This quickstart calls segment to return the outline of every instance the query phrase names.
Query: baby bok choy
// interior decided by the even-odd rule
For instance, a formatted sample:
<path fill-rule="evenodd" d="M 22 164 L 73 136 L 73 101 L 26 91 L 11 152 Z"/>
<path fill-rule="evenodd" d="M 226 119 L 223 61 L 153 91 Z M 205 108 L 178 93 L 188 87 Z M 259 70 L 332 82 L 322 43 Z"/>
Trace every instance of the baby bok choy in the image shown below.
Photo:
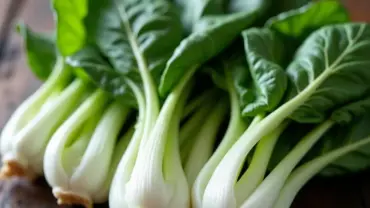
<path fill-rule="evenodd" d="M 359 100 L 336 109 L 331 116 L 321 123 L 319 124 L 301 138 L 288 138 L 291 140 L 297 140 L 299 141 L 289 152 L 276 166 L 262 182 L 248 199 L 243 203 L 242 207 L 274 207 L 278 196 L 287 179 L 293 170 L 310 150 L 323 136 L 332 129 L 337 122 L 342 122 L 343 126 L 343 121 L 348 122 L 352 120 L 356 121 L 356 117 L 362 116 L 366 111 L 368 99 L 363 100 L 361 97 Z M 365 142 L 360 142 L 360 146 L 356 145 L 346 148 L 338 151 L 342 154 L 361 146 L 368 143 L 369 141 Z M 336 140 L 340 145 L 340 138 L 331 138 Z M 370 135 L 364 135 L 361 139 L 368 137 Z M 329 158 L 333 157 L 329 152 Z M 337 128 L 343 128 L 341 125 Z M 321 164 L 318 161 L 316 165 Z M 339 154 L 337 152 L 333 155 Z M 329 163 L 331 161 L 326 159 Z M 340 155 L 335 156 L 339 157 Z M 322 157 L 326 158 L 326 156 Z M 336 159 L 334 158 L 330 160 Z"/>
<path fill-rule="evenodd" d="M 90 87 L 84 81 L 74 77 L 72 69 L 66 65 L 63 58 L 57 57 L 54 43 L 51 37 L 44 35 L 37 34 L 30 30 L 25 25 L 20 25 L 17 30 L 23 35 L 29 64 L 36 75 L 41 79 L 46 79 L 45 83 L 32 95 L 23 102 L 15 111 L 3 129 L 1 136 L 1 152 L 3 163 L 0 175 L 4 178 L 16 175 L 32 178 L 43 174 L 43 159 L 46 146 L 52 135 L 55 131 L 78 105 L 82 100 L 81 98 L 89 91 Z"/>
<path fill-rule="evenodd" d="M 107 201 L 108 191 L 103 189 L 110 186 L 105 183 L 110 183 L 113 176 L 110 172 L 116 170 L 117 162 L 113 162 L 119 160 L 123 154 L 124 148 L 119 146 L 128 142 L 118 142 L 118 135 L 130 111 L 129 107 L 125 107 L 120 101 L 111 101 L 104 91 L 97 90 L 90 95 L 85 100 L 61 126 L 57 130 L 52 137 L 46 149 L 44 160 L 44 167 L 45 177 L 50 186 L 52 187 L 54 196 L 58 199 L 58 204 L 78 204 L 88 208 L 92 206 L 93 202 L 100 203 Z M 127 131 L 127 137 L 131 136 L 131 131 Z M 131 138 L 123 138 L 126 140 Z"/>
<path fill-rule="evenodd" d="M 206 61 L 222 51 L 245 27 L 253 23 L 256 13 L 260 12 L 258 8 L 250 11 L 215 19 L 218 24 L 207 24 L 181 41 L 183 34 L 180 17 L 176 9 L 169 1 L 161 0 L 152 1 L 134 0 L 128 1 L 110 0 L 91 3 L 85 21 L 89 41 L 94 43 L 86 47 L 94 48 L 95 54 L 99 54 L 107 60 L 109 66 L 102 65 L 89 55 L 83 53 L 94 53 L 86 48 L 69 58 L 69 63 L 74 66 L 79 66 L 101 87 L 120 97 L 124 97 L 126 102 L 133 103 L 138 109 L 138 120 L 133 137 L 119 164 L 113 180 L 109 198 L 110 207 L 189 207 L 188 186 L 183 168 L 177 143 L 181 115 L 176 115 L 182 111 L 177 109 L 181 99 L 186 99 L 193 74 Z M 201 48 L 210 48 L 203 53 Z M 157 94 L 158 88 L 162 97 Z M 161 98 L 165 98 L 162 104 Z"/>
<path fill-rule="evenodd" d="M 346 126 L 340 125 L 335 126 L 322 138 L 322 142 L 313 147 L 313 149 L 318 149 L 322 152 L 308 159 L 295 169 L 289 176 L 280 192 L 278 197 L 273 207 L 276 208 L 289 208 L 299 190 L 313 177 L 317 174 L 325 174 L 336 172 L 335 169 L 350 171 L 359 171 L 369 166 L 368 161 L 364 158 L 369 156 L 370 134 L 368 127 L 369 123 L 369 116 L 367 112 L 362 118 L 356 119 Z"/>
<path fill-rule="evenodd" d="M 290 80 L 287 97 L 290 98 L 270 113 L 263 117 L 254 125 L 247 129 L 244 133 L 227 152 L 212 174 L 203 196 L 203 207 L 234 207 L 238 206 L 255 207 L 251 204 L 243 205 L 245 199 L 249 200 L 252 196 L 245 196 L 239 200 L 234 193 L 235 183 L 238 183 L 239 172 L 247 155 L 258 142 L 282 127 L 289 118 L 299 122 L 321 123 L 334 108 L 355 101 L 367 93 L 370 75 L 367 69 L 370 65 L 366 54 L 370 47 L 369 43 L 370 25 L 362 23 L 347 23 L 328 26 L 325 26 L 311 34 L 298 49 L 291 63 L 287 68 L 286 73 Z M 332 125 L 330 121 L 322 127 L 324 130 Z M 249 31 L 244 31 L 244 39 L 248 38 Z M 250 66 L 254 62 L 246 55 Z M 271 204 L 264 204 L 264 208 L 271 206 Z M 246 179 L 245 183 L 244 187 L 249 186 Z M 259 198 L 258 202 L 267 200 Z M 248 113 L 245 108 L 242 113 Z M 268 72 L 265 76 L 272 74 Z"/>

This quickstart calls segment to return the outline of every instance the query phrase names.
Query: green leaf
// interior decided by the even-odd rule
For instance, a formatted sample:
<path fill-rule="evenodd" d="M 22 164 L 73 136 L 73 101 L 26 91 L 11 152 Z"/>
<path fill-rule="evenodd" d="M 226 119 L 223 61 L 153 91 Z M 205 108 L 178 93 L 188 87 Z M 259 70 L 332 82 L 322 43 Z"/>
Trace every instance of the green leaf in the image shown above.
<path fill-rule="evenodd" d="M 227 13 L 231 13 L 246 12 L 254 11 L 258 10 L 261 16 L 266 13 L 266 12 L 270 7 L 273 1 L 271 0 L 247 0 L 249 1 L 241 0 L 229 0 L 227 6 Z"/>
<path fill-rule="evenodd" d="M 326 26 L 318 30 L 309 36 L 298 50 L 293 61 L 287 69 L 287 73 L 291 81 L 290 94 L 290 98 L 299 93 L 303 95 L 309 91 L 313 93 L 304 104 L 299 107 L 290 117 L 297 121 L 310 123 L 321 122 L 330 116 L 331 111 L 336 108 L 355 101 L 362 97 L 366 96 L 370 87 L 369 83 L 370 77 L 370 60 L 367 53 L 370 49 L 370 25 L 363 23 L 347 23 L 338 25 Z"/>
<path fill-rule="evenodd" d="M 225 7 L 226 1 L 224 0 L 176 0 L 177 4 L 179 4 L 183 11 L 182 12 L 182 20 L 184 25 L 187 30 L 188 31 L 192 31 L 193 26 L 194 26 L 199 19 L 206 15 L 213 15 L 224 14 L 225 12 Z"/>
<path fill-rule="evenodd" d="M 72 55 L 83 47 L 85 43 L 86 37 L 86 33 L 84 23 L 84 19 L 88 12 L 88 0 L 72 0 L 74 1 L 66 0 L 53 0 L 53 7 L 56 19 L 57 42 L 57 46 L 60 53 L 64 56 Z"/>
<path fill-rule="evenodd" d="M 274 15 L 291 10 L 299 8 L 309 3 L 313 2 L 313 0 L 283 0 L 279 1 L 273 1 L 271 8 L 271 13 Z"/>
<path fill-rule="evenodd" d="M 31 68 L 32 72 L 41 80 L 46 80 L 52 71 L 56 62 L 57 57 L 54 39 L 55 38 L 51 35 L 42 34 L 33 32 L 30 28 L 23 24 L 18 24 L 16 29 L 19 34 L 21 34 L 24 39 L 25 48 L 27 57 L 28 64 Z"/>
<path fill-rule="evenodd" d="M 66 59 L 66 62 L 73 67 L 76 68 L 77 76 L 83 79 L 87 79 L 91 81 L 96 85 L 108 92 L 112 94 L 116 97 L 125 99 L 125 103 L 136 105 L 135 98 L 131 90 L 127 85 L 125 79 L 121 74 L 114 70 L 107 60 L 103 56 L 96 47 L 90 45 L 83 48 L 83 49 L 71 56 Z"/>
<path fill-rule="evenodd" d="M 347 22 L 350 20 L 349 16 L 345 8 L 339 1 L 333 0 L 323 0 L 325 1 L 313 2 L 308 4 L 304 6 L 297 9 L 288 11 L 271 18 L 267 21 L 266 26 L 271 28 L 287 36 L 296 38 L 301 40 L 303 39 L 312 32 L 321 27 L 326 25 Z"/>
<path fill-rule="evenodd" d="M 249 97 L 242 111 L 243 116 L 255 116 L 259 114 L 272 111 L 277 107 L 284 95 L 287 85 L 287 78 L 284 69 L 279 65 L 282 61 L 282 58 L 284 54 L 283 45 L 281 41 L 275 33 L 269 29 L 263 29 L 254 28 L 243 31 L 242 35 L 243 35 L 246 58 L 248 62 L 253 84 L 248 87 L 252 88 L 249 90 L 237 91 L 241 94 L 247 94 L 242 97 Z"/>
<path fill-rule="evenodd" d="M 154 80 L 158 80 L 167 60 L 181 40 L 183 32 L 181 28 L 180 18 L 175 8 L 166 0 L 146 1 L 148 0 L 128 0 L 124 1 L 114 0 L 108 0 L 104 1 L 96 1 L 90 6 L 89 11 L 94 14 L 87 17 L 86 24 L 91 38 L 113 66 L 111 69 L 120 74 L 135 79 L 139 79 L 139 70 L 150 71 Z"/>
<path fill-rule="evenodd" d="M 362 97 L 359 101 L 351 103 L 333 112 L 330 119 L 334 120 L 339 123 L 347 123 L 351 121 L 357 116 L 366 114 L 370 109 L 370 96 L 366 94 L 366 97 L 362 99 Z"/>
<path fill-rule="evenodd" d="M 200 66 L 213 57 L 217 55 L 233 41 L 240 33 L 244 29 L 253 23 L 256 18 L 257 10 L 250 13 L 239 13 L 232 15 L 221 16 L 209 18 L 204 18 L 202 26 L 198 26 L 198 29 L 183 40 L 177 48 L 172 56 L 168 61 L 164 73 L 161 78 L 159 90 L 162 96 L 166 95 L 184 75 L 191 68 Z"/>
<path fill-rule="evenodd" d="M 369 127 L 370 123 L 370 117 L 368 113 L 361 119 L 357 119 L 348 126 L 338 126 L 333 129 L 328 135 L 323 138 L 321 142 L 316 145 L 312 151 L 319 153 L 315 156 L 323 155 L 333 150 L 344 147 L 362 140 L 366 138 L 370 135 L 370 131 Z M 326 176 L 330 176 L 348 174 L 358 172 L 366 169 L 370 167 L 370 145 L 366 145 L 341 157 L 326 167 L 321 171 L 320 175 Z M 311 155 L 315 155 L 312 152 Z"/>

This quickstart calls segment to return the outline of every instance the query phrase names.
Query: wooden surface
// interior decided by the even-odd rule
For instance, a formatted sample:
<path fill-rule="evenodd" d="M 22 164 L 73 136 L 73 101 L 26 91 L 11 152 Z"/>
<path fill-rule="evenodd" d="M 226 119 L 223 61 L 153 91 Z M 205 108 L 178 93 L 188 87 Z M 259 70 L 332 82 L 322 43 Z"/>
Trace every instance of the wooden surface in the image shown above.
<path fill-rule="evenodd" d="M 0 0 L 0 129 L 14 110 L 16 106 L 35 90 L 40 84 L 28 70 L 24 52 L 23 52 L 21 39 L 12 31 L 13 23 L 21 20 L 39 32 L 45 32 L 53 30 L 53 23 L 52 14 L 49 8 L 49 0 Z M 370 208 L 370 173 L 363 173 L 358 175 L 344 178 L 324 179 L 314 179 L 299 193 L 294 204 L 294 208 Z M 51 208 L 58 207 L 50 191 L 45 182 L 41 180 L 32 184 L 24 180 L 18 179 L 13 179 L 12 181 L 0 182 L 0 208 Z M 365 21 L 370 22 L 370 0 L 346 0 L 345 3 L 351 12 L 352 19 L 356 21 Z M 11 2 L 18 7 L 10 9 Z M 23 6 L 23 9 L 17 10 Z"/>

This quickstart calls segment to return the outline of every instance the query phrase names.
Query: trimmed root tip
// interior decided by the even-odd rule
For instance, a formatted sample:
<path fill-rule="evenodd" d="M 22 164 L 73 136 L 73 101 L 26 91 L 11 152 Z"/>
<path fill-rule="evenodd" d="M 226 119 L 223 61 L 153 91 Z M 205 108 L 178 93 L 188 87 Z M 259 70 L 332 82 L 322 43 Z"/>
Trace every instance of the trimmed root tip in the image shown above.
<path fill-rule="evenodd" d="M 18 162 L 14 160 L 8 160 L 3 162 L 3 165 L 0 170 L 0 180 L 8 179 L 12 177 L 20 177 L 27 178 L 31 180 L 34 180 L 36 177 L 36 175 L 31 171 L 25 168 Z"/>
<path fill-rule="evenodd" d="M 57 199 L 57 203 L 60 205 L 80 205 L 84 207 L 85 208 L 92 208 L 93 206 L 93 204 L 91 200 L 87 198 L 71 192 L 58 190 L 60 191 L 54 191 L 54 195 Z"/>

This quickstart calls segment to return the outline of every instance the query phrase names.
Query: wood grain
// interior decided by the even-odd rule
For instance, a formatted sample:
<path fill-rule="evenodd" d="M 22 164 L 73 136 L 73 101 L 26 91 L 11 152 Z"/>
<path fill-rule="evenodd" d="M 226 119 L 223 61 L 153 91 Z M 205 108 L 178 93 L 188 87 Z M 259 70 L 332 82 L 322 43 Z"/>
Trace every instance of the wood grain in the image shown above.
<path fill-rule="evenodd" d="M 370 180 L 369 173 L 363 173 L 359 175 L 343 178 L 321 179 L 315 179 L 308 183 L 298 195 L 293 205 L 294 208 L 370 208 Z M 8 27 L 9 35 L 7 38 L 7 43 L 1 50 L 5 51 L 4 55 L 0 61 L 0 129 L 16 107 L 28 96 L 37 89 L 40 84 L 28 69 L 24 52 L 22 48 L 22 39 Z M 37 181 L 34 185 L 24 180 L 16 178 L 12 180 L 4 182 L 0 182 L 0 208 L 51 208 L 58 207 L 55 202 L 50 189 L 43 180 Z M 18 20 L 22 20 L 36 31 L 43 32 L 47 32 L 52 30 L 54 26 L 52 16 L 49 7 L 49 0 L 22 0 L 24 7 L 17 18 L 13 23 Z M 343 2 L 351 12 L 351 18 L 356 21 L 366 21 L 370 22 L 370 0 L 347 0 Z M 11 2 L 15 2 L 18 0 L 0 0 L 0 26 L 6 21 L 7 11 Z M 107 208 L 107 205 L 100 205 L 101 208 Z M 0 28 L 0 34 L 4 32 Z"/>

